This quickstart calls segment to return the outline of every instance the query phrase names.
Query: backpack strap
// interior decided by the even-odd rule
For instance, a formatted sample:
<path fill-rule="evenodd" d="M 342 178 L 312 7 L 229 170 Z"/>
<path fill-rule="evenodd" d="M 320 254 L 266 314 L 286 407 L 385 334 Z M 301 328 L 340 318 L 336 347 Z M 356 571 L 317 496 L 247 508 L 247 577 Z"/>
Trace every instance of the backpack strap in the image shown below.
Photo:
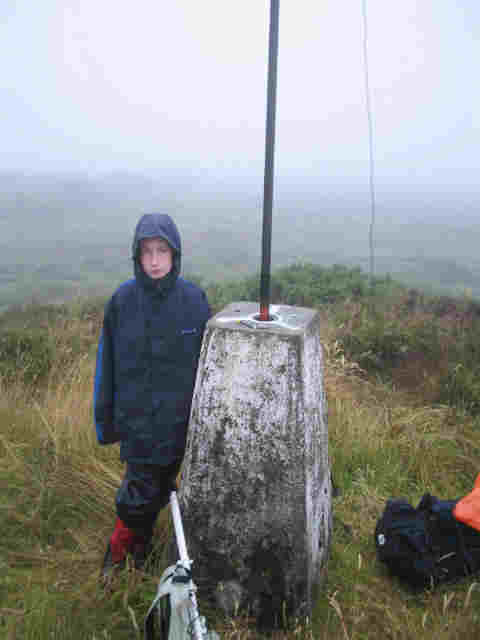
<path fill-rule="evenodd" d="M 448 528 L 455 537 L 456 554 L 462 561 L 465 568 L 465 576 L 473 573 L 475 569 L 475 563 L 473 558 L 467 549 L 462 529 L 463 525 L 454 517 L 454 511 L 457 501 L 455 500 L 441 500 L 427 493 L 422 498 L 417 508 L 420 510 L 426 510 L 432 518 L 429 529 L 432 528 L 432 539 L 434 536 L 436 527 L 441 525 L 443 520 L 445 524 L 448 522 Z"/>

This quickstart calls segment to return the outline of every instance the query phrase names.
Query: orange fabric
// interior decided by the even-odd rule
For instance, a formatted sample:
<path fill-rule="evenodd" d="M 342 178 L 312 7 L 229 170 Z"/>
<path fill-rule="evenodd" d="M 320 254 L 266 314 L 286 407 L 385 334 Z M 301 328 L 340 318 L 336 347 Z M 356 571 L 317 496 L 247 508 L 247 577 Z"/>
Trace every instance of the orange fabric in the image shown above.
<path fill-rule="evenodd" d="M 459 521 L 475 529 L 480 531 L 480 474 L 478 474 L 472 491 L 463 498 L 459 500 L 454 508 L 453 513 L 454 517 Z"/>

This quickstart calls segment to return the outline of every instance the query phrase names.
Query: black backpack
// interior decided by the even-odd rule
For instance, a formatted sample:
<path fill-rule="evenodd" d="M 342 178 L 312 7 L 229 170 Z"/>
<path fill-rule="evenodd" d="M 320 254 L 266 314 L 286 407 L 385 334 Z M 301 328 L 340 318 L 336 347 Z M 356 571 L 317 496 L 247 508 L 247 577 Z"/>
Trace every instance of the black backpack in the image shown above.
<path fill-rule="evenodd" d="M 385 564 L 390 572 L 414 589 L 432 588 L 442 583 L 452 581 L 475 573 L 480 570 L 480 532 L 456 520 L 452 513 L 456 500 L 440 500 L 429 494 L 425 494 L 416 509 L 404 499 L 389 499 L 383 513 L 375 527 L 375 542 L 378 559 Z"/>

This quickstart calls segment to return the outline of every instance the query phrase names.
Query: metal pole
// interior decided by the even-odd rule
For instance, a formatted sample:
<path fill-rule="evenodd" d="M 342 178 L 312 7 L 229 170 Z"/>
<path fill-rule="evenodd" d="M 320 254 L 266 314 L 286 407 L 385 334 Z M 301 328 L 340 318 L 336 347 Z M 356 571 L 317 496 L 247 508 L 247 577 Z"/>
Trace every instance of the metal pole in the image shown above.
<path fill-rule="evenodd" d="M 184 569 L 190 573 L 192 561 L 188 556 L 183 526 L 177 495 L 173 490 L 170 495 L 170 504 L 174 527 L 177 546 L 180 558 L 180 563 Z M 196 589 L 190 575 L 189 588 L 189 597 L 191 605 L 191 621 L 193 633 L 192 634 L 193 640 L 202 640 L 206 634 L 204 631 L 202 621 L 199 614 L 195 591 Z"/>
<path fill-rule="evenodd" d="M 188 556 L 183 526 L 177 495 L 175 491 L 172 491 L 170 495 L 170 504 L 177 546 L 181 563 L 186 569 L 190 570 L 192 562 Z"/>
<path fill-rule="evenodd" d="M 276 104 L 277 72 L 278 48 L 279 18 L 279 0 L 271 0 L 270 15 L 269 48 L 267 92 L 267 104 L 266 129 L 264 188 L 263 212 L 262 249 L 262 260 L 260 290 L 260 321 L 269 321 L 271 254 L 272 218 L 273 200 L 274 158 L 275 128 Z"/>

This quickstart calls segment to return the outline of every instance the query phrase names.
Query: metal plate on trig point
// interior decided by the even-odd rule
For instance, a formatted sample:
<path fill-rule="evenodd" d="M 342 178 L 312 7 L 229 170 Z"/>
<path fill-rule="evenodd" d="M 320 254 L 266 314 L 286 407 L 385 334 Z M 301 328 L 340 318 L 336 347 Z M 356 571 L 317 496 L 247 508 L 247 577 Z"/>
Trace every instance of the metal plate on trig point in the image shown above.
<path fill-rule="evenodd" d="M 250 302 L 233 302 L 210 320 L 210 326 L 225 326 L 231 328 L 244 328 L 256 331 L 290 331 L 298 332 L 304 331 L 318 312 L 313 309 L 283 305 L 270 305 L 269 309 L 269 313 L 271 320 L 262 322 L 259 318 L 259 304 Z"/>

